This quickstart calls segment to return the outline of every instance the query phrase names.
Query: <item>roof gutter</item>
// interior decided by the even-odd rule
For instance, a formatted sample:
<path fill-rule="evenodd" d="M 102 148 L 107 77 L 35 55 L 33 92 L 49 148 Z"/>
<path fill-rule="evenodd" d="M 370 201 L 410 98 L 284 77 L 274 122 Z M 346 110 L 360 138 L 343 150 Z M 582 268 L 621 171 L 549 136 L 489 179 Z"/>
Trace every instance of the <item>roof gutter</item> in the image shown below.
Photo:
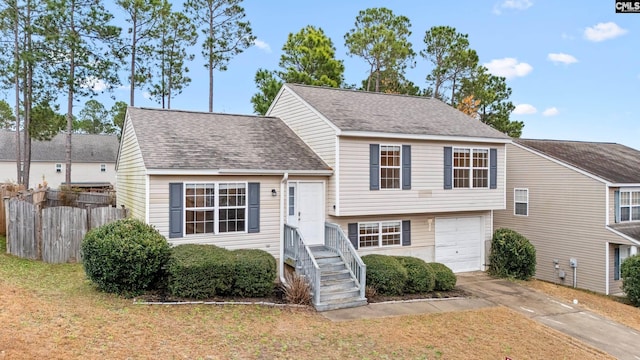
<path fill-rule="evenodd" d="M 347 131 L 343 130 L 338 136 L 347 137 L 385 138 L 394 139 L 421 140 L 431 140 L 440 141 L 461 142 L 459 141 L 468 142 L 509 144 L 514 141 L 510 138 L 495 138 L 485 137 L 463 136 L 437 135 L 416 134 L 398 133 L 367 131 Z"/>
<path fill-rule="evenodd" d="M 330 176 L 334 173 L 332 169 L 324 170 L 271 170 L 249 169 L 146 169 L 146 174 L 149 175 L 283 175 L 285 174 L 307 176 Z"/>

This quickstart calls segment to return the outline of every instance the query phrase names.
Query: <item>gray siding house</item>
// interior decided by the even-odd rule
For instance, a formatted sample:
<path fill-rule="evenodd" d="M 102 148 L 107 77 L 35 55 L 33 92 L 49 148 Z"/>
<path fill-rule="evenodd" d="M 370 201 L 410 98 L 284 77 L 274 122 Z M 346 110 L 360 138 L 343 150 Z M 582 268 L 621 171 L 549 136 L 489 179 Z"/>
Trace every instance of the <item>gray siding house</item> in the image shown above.
<path fill-rule="evenodd" d="M 636 253 L 640 242 L 640 151 L 619 144 L 569 141 L 518 139 L 508 146 L 506 195 L 507 199 L 506 210 L 494 212 L 494 226 L 514 229 L 528 238 L 537 249 L 537 268 L 536 277 L 540 279 L 608 294 L 621 292 L 620 265 L 625 258 Z"/>
<path fill-rule="evenodd" d="M 505 146 L 512 141 L 509 137 L 436 99 L 290 84 L 285 83 L 266 114 L 281 119 L 333 169 L 324 186 L 303 180 L 290 179 L 286 182 L 291 206 L 285 221 L 290 225 L 299 227 L 305 240 L 311 243 L 320 243 L 324 240 L 321 226 L 305 222 L 305 213 L 324 212 L 327 221 L 339 225 L 360 255 L 373 253 L 414 256 L 429 262 L 435 261 L 444 263 L 456 272 L 484 270 L 493 228 L 493 211 L 505 209 Z M 310 209 L 324 203 L 324 209 Z"/>

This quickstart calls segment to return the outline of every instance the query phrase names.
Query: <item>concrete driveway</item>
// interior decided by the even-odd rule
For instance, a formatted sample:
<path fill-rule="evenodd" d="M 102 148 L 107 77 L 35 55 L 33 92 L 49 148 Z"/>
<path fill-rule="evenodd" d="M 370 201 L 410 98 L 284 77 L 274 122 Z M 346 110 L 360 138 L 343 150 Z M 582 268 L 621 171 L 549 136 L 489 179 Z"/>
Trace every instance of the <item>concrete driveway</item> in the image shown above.
<path fill-rule="evenodd" d="M 411 302 L 385 303 L 376 303 L 358 308 L 329 311 L 321 313 L 326 317 L 335 321 L 437 312 L 460 311 L 502 305 L 543 324 L 564 333 L 620 359 L 640 360 L 640 333 L 626 326 L 583 309 L 580 305 L 565 302 L 507 280 L 491 278 L 484 273 L 476 273 L 458 274 L 457 286 L 471 293 L 473 297 L 466 299 L 459 299 Z"/>

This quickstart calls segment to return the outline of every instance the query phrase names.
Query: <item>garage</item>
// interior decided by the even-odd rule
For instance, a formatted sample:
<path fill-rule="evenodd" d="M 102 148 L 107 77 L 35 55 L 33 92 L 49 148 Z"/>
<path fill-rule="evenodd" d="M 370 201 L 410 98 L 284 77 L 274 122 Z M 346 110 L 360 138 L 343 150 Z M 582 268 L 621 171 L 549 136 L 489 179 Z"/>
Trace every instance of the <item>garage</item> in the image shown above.
<path fill-rule="evenodd" d="M 445 264 L 455 272 L 464 272 L 481 270 L 483 255 L 484 231 L 484 223 L 482 215 L 477 217 L 436 218 L 435 223 L 435 261 Z"/>

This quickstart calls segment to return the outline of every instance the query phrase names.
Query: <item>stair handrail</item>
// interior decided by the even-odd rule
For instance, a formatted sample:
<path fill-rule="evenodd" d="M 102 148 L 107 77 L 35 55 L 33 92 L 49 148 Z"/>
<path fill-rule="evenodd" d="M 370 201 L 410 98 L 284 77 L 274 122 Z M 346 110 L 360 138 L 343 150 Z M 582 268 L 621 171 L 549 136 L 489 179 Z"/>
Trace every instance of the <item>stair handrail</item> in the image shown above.
<path fill-rule="evenodd" d="M 298 227 L 284 223 L 285 249 L 285 254 L 291 256 L 295 259 L 296 267 L 296 271 L 300 270 L 300 275 L 302 275 L 306 278 L 308 283 L 311 288 L 313 299 L 313 304 L 317 306 L 320 302 L 320 281 L 321 279 L 320 268 L 308 245 L 306 245 Z"/>
<path fill-rule="evenodd" d="M 333 223 L 325 222 L 325 246 L 329 247 L 337 252 L 350 272 L 352 277 L 356 279 L 359 289 L 361 298 L 365 298 L 366 282 L 366 266 L 357 252 L 355 248 L 342 229 L 339 225 Z"/>

